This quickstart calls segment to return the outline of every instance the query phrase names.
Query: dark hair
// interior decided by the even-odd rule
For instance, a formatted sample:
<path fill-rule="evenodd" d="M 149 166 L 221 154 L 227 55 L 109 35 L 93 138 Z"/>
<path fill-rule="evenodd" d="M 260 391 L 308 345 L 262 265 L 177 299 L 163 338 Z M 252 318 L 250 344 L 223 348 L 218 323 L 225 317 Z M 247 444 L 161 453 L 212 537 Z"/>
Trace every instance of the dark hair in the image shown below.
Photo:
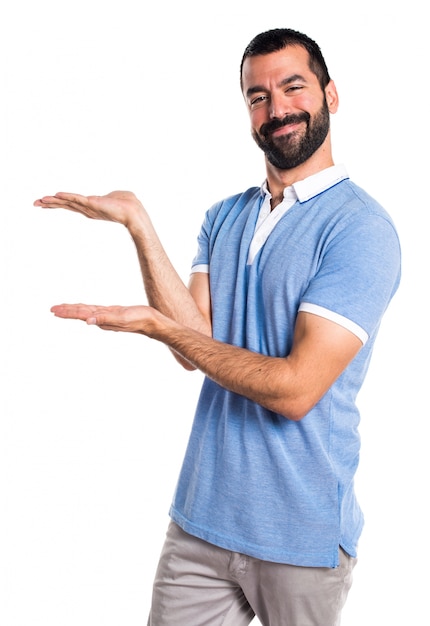
<path fill-rule="evenodd" d="M 240 80 L 242 86 L 242 74 L 244 61 L 249 57 L 273 53 L 283 49 L 289 46 L 301 46 L 305 48 L 309 55 L 309 68 L 317 77 L 323 91 L 331 79 L 324 59 L 319 46 L 316 42 L 303 33 L 287 28 L 277 28 L 259 34 L 249 43 L 244 52 L 240 67 Z"/>

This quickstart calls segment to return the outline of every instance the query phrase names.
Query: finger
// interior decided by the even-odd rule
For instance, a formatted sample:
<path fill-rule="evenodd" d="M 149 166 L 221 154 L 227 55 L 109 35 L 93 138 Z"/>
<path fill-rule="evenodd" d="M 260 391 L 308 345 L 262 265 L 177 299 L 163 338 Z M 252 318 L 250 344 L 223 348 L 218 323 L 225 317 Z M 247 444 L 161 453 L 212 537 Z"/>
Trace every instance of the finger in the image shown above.
<path fill-rule="evenodd" d="M 93 310 L 86 319 L 87 325 L 96 325 L 104 330 L 109 330 L 127 332 L 141 332 L 143 329 L 142 324 L 144 319 L 143 315 L 130 314 L 130 311 L 138 311 L 145 312 L 148 307 L 135 307 L 112 306 L 108 307 L 93 307 Z"/>
<path fill-rule="evenodd" d="M 56 195 L 47 195 L 40 198 L 39 198 L 34 202 L 38 204 L 38 205 L 50 203 L 59 203 L 62 201 L 66 200 L 66 198 L 60 199 L 60 197 Z"/>
<path fill-rule="evenodd" d="M 59 192 L 53 196 L 46 196 L 34 202 L 34 205 L 44 208 L 60 208 L 79 213 L 90 219 L 98 219 L 102 220 L 124 222 L 117 203 L 110 196 L 85 196 L 73 193 Z"/>
<path fill-rule="evenodd" d="M 59 201 L 61 200 L 55 197 L 57 196 L 45 196 L 43 197 L 38 199 L 34 201 L 33 205 L 35 206 L 50 207 L 62 206 L 64 203 L 64 201 Z"/>
<path fill-rule="evenodd" d="M 34 205 L 39 206 L 66 206 L 85 207 L 91 204 L 91 198 L 86 196 L 74 193 L 59 192 L 52 196 L 48 195 L 38 199 L 34 203 Z"/>
<path fill-rule="evenodd" d="M 115 324 L 109 323 L 105 321 L 100 317 L 93 317 L 86 320 L 87 325 L 93 325 L 103 330 L 118 332 L 122 331 L 127 333 L 128 329 L 119 326 Z"/>
<path fill-rule="evenodd" d="M 82 212 L 82 208 L 86 205 L 80 202 L 74 202 L 71 200 L 57 198 L 56 196 L 46 196 L 39 199 L 34 202 L 33 205 L 44 208 L 63 208 L 72 210 Z"/>
<path fill-rule="evenodd" d="M 95 312 L 102 310 L 105 308 L 96 305 L 76 304 L 62 304 L 60 305 L 55 305 L 50 309 L 53 314 L 57 317 L 69 319 L 78 319 L 84 321 L 91 317 L 94 317 Z"/>
<path fill-rule="evenodd" d="M 115 330 L 119 330 L 128 328 L 130 322 L 127 318 L 127 313 L 128 307 L 118 306 L 112 306 L 108 307 L 93 307 L 86 320 L 87 324 L 100 326 L 105 329 Z"/>
<path fill-rule="evenodd" d="M 132 307 L 116 306 L 104 306 L 80 304 L 62 304 L 51 307 L 51 310 L 56 317 L 67 319 L 77 319 L 85 322 L 89 325 L 95 325 L 105 330 L 142 333 L 149 335 L 146 319 L 151 308 L 146 306 L 136 306 Z"/>

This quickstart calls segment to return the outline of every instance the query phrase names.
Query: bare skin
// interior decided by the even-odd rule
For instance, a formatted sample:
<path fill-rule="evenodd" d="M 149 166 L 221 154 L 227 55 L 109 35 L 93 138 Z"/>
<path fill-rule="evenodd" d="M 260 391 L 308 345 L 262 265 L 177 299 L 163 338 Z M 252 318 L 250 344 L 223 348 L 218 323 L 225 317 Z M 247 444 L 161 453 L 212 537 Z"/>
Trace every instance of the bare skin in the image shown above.
<path fill-rule="evenodd" d="M 330 388 L 361 348 L 362 343 L 352 332 L 333 322 L 313 314 L 301 312 L 297 316 L 292 351 L 284 358 L 268 357 L 212 339 L 211 322 L 211 302 L 208 274 L 194 273 L 187 287 L 175 271 L 142 204 L 132 192 L 116 191 L 104 196 L 84 196 L 68 193 L 59 193 L 35 201 L 34 206 L 46 208 L 60 208 L 80 213 L 89 218 L 118 222 L 127 228 L 136 246 L 144 284 L 150 306 L 110 307 L 81 304 L 55 305 L 51 310 L 57 317 L 81 320 L 106 330 L 139 333 L 166 344 L 186 369 L 198 369 L 222 386 L 292 420 L 301 420 Z M 290 47 L 282 51 L 246 60 L 244 65 L 243 90 L 253 128 L 257 130 L 269 119 L 305 110 L 312 116 L 321 108 L 323 94 L 316 77 L 308 68 L 306 51 L 299 47 Z M 285 187 L 333 164 L 329 134 L 321 146 L 308 161 L 292 170 L 278 170 L 266 161 L 267 181 L 273 197 L 272 208 L 280 201 Z M 327 102 L 331 113 L 337 110 L 337 93 L 332 81 L 326 88 Z M 279 133 L 288 132 L 301 134 L 301 124 L 280 129 Z M 260 89 L 262 97 L 252 104 L 249 98 L 251 91 L 255 99 L 256 87 Z"/>
<path fill-rule="evenodd" d="M 299 313 L 296 323 L 293 348 L 286 358 L 269 357 L 214 340 L 206 335 L 167 318 L 152 307 L 139 306 L 125 307 L 109 307 L 65 304 L 52 307 L 52 312 L 58 317 L 83 320 L 90 325 L 96 325 L 104 330 L 132 332 L 144 335 L 164 343 L 190 363 L 223 387 L 242 395 L 291 420 L 300 420 L 321 398 L 359 349 L 362 343 L 356 336 L 339 325 L 318 316 L 307 313 Z"/>
<path fill-rule="evenodd" d="M 80 213 L 88 218 L 116 222 L 127 228 L 136 246 L 145 289 L 149 304 L 175 321 L 193 328 L 204 334 L 211 335 L 210 301 L 208 276 L 204 274 L 193 275 L 187 288 L 172 265 L 154 229 L 150 219 L 142 204 L 132 192 L 124 191 L 115 191 L 103 196 L 94 196 L 86 197 L 78 194 L 60 193 L 36 201 L 33 205 L 48 208 L 61 208 Z M 187 361 L 182 359 L 175 352 L 175 356 L 186 369 L 196 369 Z"/>
<path fill-rule="evenodd" d="M 306 112 L 314 116 L 323 103 L 323 93 L 317 78 L 308 67 L 308 52 L 300 46 L 291 46 L 271 54 L 246 58 L 243 67 L 242 84 L 243 94 L 250 118 L 251 130 L 258 132 L 262 125 L 273 119 L 283 119 L 286 115 Z M 268 185 L 273 198 L 272 209 L 282 200 L 284 188 L 292 184 L 333 165 L 330 132 L 320 148 L 305 162 L 299 166 L 288 170 L 279 170 L 266 160 L 266 169 Z M 338 94 L 334 83 L 331 80 L 325 89 L 325 95 L 330 113 L 336 113 L 338 108 Z M 297 138 L 305 132 L 304 123 L 284 127 L 276 131 L 277 135 L 296 133 Z"/>

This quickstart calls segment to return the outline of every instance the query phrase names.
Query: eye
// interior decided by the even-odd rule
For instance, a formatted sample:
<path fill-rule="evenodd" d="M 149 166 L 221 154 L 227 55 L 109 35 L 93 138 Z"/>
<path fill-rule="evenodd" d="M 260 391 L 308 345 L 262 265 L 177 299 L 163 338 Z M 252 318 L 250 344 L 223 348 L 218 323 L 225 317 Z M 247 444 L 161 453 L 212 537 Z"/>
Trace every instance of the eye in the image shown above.
<path fill-rule="evenodd" d="M 268 100 L 268 96 L 264 95 L 260 95 L 256 97 L 255 97 L 250 100 L 249 104 L 251 108 L 254 108 L 262 104 Z"/>
<path fill-rule="evenodd" d="M 294 94 L 294 93 L 303 89 L 303 85 L 291 85 L 293 86 L 289 86 L 285 91 L 285 93 Z"/>

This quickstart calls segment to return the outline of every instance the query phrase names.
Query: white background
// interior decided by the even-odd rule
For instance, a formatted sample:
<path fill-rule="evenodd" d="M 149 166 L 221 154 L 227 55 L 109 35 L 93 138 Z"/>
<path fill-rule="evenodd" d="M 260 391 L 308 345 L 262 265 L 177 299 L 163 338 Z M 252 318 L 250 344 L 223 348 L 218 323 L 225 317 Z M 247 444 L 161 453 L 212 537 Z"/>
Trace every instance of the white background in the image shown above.
<path fill-rule="evenodd" d="M 289 3 L 273 0 L 253 4 L 244 0 L 139 2 L 18 0 L 1 14 L 1 172 L 0 273 L 1 277 L 0 552 L 0 626 L 140 626 L 146 623 L 152 580 L 168 519 L 167 514 L 189 431 L 202 374 L 182 371 L 163 346 L 142 337 L 104 332 L 80 323 L 55 319 L 48 311 L 53 304 L 78 301 L 101 304 L 134 304 L 145 302 L 135 252 L 126 231 L 117 225 L 93 222 L 67 212 L 42 210 L 31 205 L 36 198 L 62 190 L 101 195 L 115 189 L 131 189 L 143 200 L 178 271 L 186 281 L 203 212 L 215 201 L 263 181 L 264 157 L 250 138 L 247 114 L 240 94 L 238 69 L 244 47 L 260 31 L 285 25 L 305 32 L 319 42 L 340 95 L 340 110 L 332 119 L 335 161 L 346 164 L 352 179 L 376 197 L 390 212 L 398 227 L 404 254 L 403 282 L 386 315 L 366 383 L 360 396 L 362 452 L 357 488 L 366 519 L 355 580 L 344 612 L 343 626 L 428 623 L 427 587 L 428 538 L 428 333 L 425 307 L 428 278 L 427 214 L 428 84 L 428 36 L 423 4 L 417 0 L 406 3 L 373 0 Z"/>

